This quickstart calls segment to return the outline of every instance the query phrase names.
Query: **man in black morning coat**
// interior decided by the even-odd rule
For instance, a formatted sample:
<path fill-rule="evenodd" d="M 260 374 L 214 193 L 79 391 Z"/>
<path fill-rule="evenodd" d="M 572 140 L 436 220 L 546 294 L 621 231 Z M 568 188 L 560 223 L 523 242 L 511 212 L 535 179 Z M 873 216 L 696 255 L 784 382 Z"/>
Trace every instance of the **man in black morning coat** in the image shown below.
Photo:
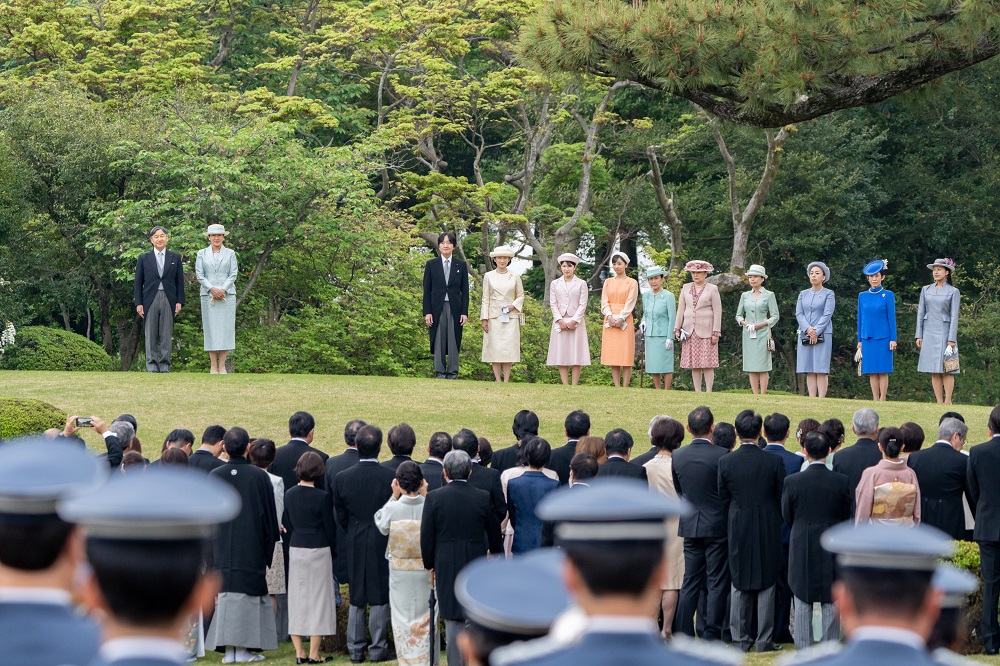
<path fill-rule="evenodd" d="M 560 485 L 567 485 L 569 480 L 570 463 L 575 454 L 577 444 L 580 438 L 589 435 L 590 429 L 590 416 L 580 410 L 575 410 L 566 417 L 564 425 L 567 442 L 562 446 L 553 449 L 549 460 L 548 468 L 556 472 L 559 478 Z"/>
<path fill-rule="evenodd" d="M 779 577 L 782 553 L 781 534 L 782 529 L 781 500 L 783 482 L 786 474 L 784 463 L 780 457 L 763 451 L 757 444 L 763 424 L 762 417 L 751 410 L 744 410 L 737 415 L 734 425 L 741 442 L 737 449 L 719 460 L 718 479 L 720 500 L 728 506 L 729 565 L 732 582 L 732 594 L 730 623 L 734 645 L 746 652 L 755 645 L 758 653 L 773 650 L 776 585 Z M 757 608 L 757 636 L 750 635 L 754 603 Z"/>
<path fill-rule="evenodd" d="M 416 443 L 416 436 L 412 427 L 406 423 L 401 423 L 389 429 L 387 437 L 387 442 L 390 452 L 394 455 L 390 459 L 381 463 L 385 467 L 392 470 L 395 474 L 400 464 L 407 461 L 412 461 L 412 456 Z"/>
<path fill-rule="evenodd" d="M 633 439 L 628 432 L 620 428 L 616 428 L 605 435 L 605 446 L 608 457 L 607 461 L 599 467 L 598 478 L 617 477 L 633 478 L 648 483 L 647 474 L 645 467 L 630 464 L 628 460 L 633 444 Z"/>
<path fill-rule="evenodd" d="M 678 535 L 684 538 L 685 573 L 678 604 L 677 619 L 678 631 L 689 636 L 695 636 L 694 618 L 702 594 L 707 595 L 704 616 L 705 624 L 704 639 L 719 641 L 728 622 L 729 577 L 725 509 L 718 492 L 718 462 L 729 451 L 713 444 L 711 438 L 714 425 L 714 418 L 709 408 L 703 406 L 695 409 L 688 415 L 688 430 L 694 437 L 690 443 L 673 452 L 672 473 L 675 489 L 693 508 L 689 514 L 680 518 Z"/>
<path fill-rule="evenodd" d="M 357 464 L 359 458 L 355 442 L 357 432 L 367 424 L 363 420 L 353 419 L 346 424 L 344 430 L 344 440 L 347 447 L 343 453 L 328 458 L 325 464 L 325 489 L 330 495 L 332 500 L 335 496 L 336 475 L 345 470 Z M 333 563 L 334 575 L 340 583 L 350 584 L 347 563 L 347 533 L 337 520 L 336 525 L 336 551 Z M 336 519 L 336 507 L 333 513 Z"/>
<path fill-rule="evenodd" d="M 478 464 L 474 464 L 468 481 L 470 485 L 490 493 L 492 506 L 499 522 L 507 515 L 507 504 L 503 491 L 500 472 L 482 466 Z M 468 429 L 462 429 L 452 437 L 452 449 L 464 451 L 474 460 L 478 455 L 478 439 L 474 432 Z"/>
<path fill-rule="evenodd" d="M 234 645 L 228 640 L 226 627 L 215 627 L 221 619 L 234 612 L 228 605 L 227 594 L 241 595 L 267 600 L 266 568 L 271 566 L 275 543 L 280 539 L 273 486 L 267 473 L 262 469 L 253 466 L 245 456 L 249 443 L 249 436 L 244 428 L 234 427 L 228 430 L 224 438 L 224 445 L 229 457 L 228 463 L 211 471 L 210 475 L 231 485 L 240 495 L 242 502 L 240 511 L 236 518 L 220 526 L 214 542 L 214 566 L 222 574 L 222 584 L 213 621 L 206 636 L 206 649 L 224 651 L 224 646 L 232 645 L 238 649 L 277 649 L 277 632 L 273 612 L 260 613 L 260 620 L 268 624 L 253 634 L 261 635 L 266 643 L 259 645 Z M 239 609 L 242 600 L 234 598 L 231 605 Z"/>
<path fill-rule="evenodd" d="M 782 516 L 790 531 L 788 582 L 794 599 L 794 634 L 796 651 L 813 645 L 813 603 L 822 604 L 822 642 L 840 640 L 840 628 L 832 597 L 832 587 L 834 579 L 834 555 L 821 547 L 820 536 L 829 528 L 849 519 L 851 503 L 846 476 L 829 470 L 824 463 L 830 449 L 830 442 L 824 434 L 815 431 L 806 434 L 804 444 L 809 464 L 805 470 L 785 478 L 782 496 Z"/>
<path fill-rule="evenodd" d="M 443 460 L 446 454 L 452 450 L 451 436 L 445 432 L 440 431 L 432 434 L 428 444 L 428 458 L 420 466 L 421 471 L 428 486 L 428 492 L 444 486 L 443 471 Z"/>
<path fill-rule="evenodd" d="M 856 490 L 862 475 L 866 469 L 875 465 L 882 459 L 882 454 L 876 441 L 879 427 L 879 415 L 871 408 L 862 408 L 855 412 L 852 419 L 852 428 L 858 439 L 855 445 L 838 450 L 833 458 L 832 470 L 846 475 L 848 479 L 848 487 L 852 500 L 852 519 L 856 510 L 855 502 Z"/>
<path fill-rule="evenodd" d="M 425 568 L 434 570 L 440 617 L 445 619 L 447 646 L 447 661 L 450 666 L 463 666 L 463 661 L 456 637 L 464 628 L 465 615 L 454 593 L 455 581 L 460 571 L 470 562 L 486 554 L 487 548 L 494 553 L 502 553 L 503 547 L 499 521 L 493 509 L 489 493 L 474 487 L 467 482 L 474 464 L 465 451 L 451 451 L 445 456 L 444 465 L 446 485 L 427 494 L 421 522 L 421 552 Z"/>
<path fill-rule="evenodd" d="M 269 469 L 270 473 L 282 477 L 286 491 L 298 484 L 298 478 L 295 472 L 295 467 L 300 457 L 307 452 L 316 452 L 325 463 L 329 457 L 326 453 L 311 446 L 315 431 L 315 421 L 311 414 L 299 411 L 293 414 L 289 419 L 289 432 L 291 439 L 288 443 L 277 448 L 274 461 Z M 326 489 L 325 479 L 314 484 L 321 489 Z"/>
<path fill-rule="evenodd" d="M 452 255 L 458 241 L 453 231 L 439 234 L 437 247 L 439 256 L 429 260 L 425 266 L 423 281 L 423 312 L 426 324 L 429 328 L 431 351 L 434 357 L 435 374 L 437 378 L 457 379 L 463 327 L 468 318 L 469 294 L 469 277 L 466 263 Z"/>
<path fill-rule="evenodd" d="M 1000 404 L 991 411 L 988 423 L 990 441 L 971 447 L 968 465 L 968 478 L 972 510 L 975 515 L 974 540 L 979 544 L 983 585 L 983 608 L 980 632 L 986 653 L 996 655 L 1000 649 L 1000 627 L 998 623 L 998 602 L 1000 598 Z"/>
<path fill-rule="evenodd" d="M 391 498 L 394 473 L 377 462 L 383 435 L 377 427 L 369 425 L 358 430 L 355 441 L 359 457 L 357 464 L 338 474 L 335 480 L 334 502 L 336 519 L 347 534 L 350 589 L 350 602 L 347 633 L 348 650 L 353 663 L 362 660 L 367 645 L 369 659 L 374 662 L 384 661 L 390 658 L 387 637 L 389 614 L 389 572 L 385 552 L 389 538 L 380 533 L 374 522 L 374 515 Z M 373 641 L 368 645 L 365 627 L 365 607 L 370 607 L 368 626 Z"/>
<path fill-rule="evenodd" d="M 960 452 L 965 443 L 968 430 L 966 424 L 955 418 L 945 418 L 939 426 L 937 440 L 932 446 L 911 453 L 906 462 L 917 476 L 921 499 L 920 523 L 939 528 L 956 540 L 965 540 L 965 517 L 963 497 L 969 495 L 967 470 L 969 457 Z"/>
<path fill-rule="evenodd" d="M 134 283 L 134 303 L 137 313 L 144 321 L 146 357 L 146 369 L 150 372 L 170 372 L 173 323 L 184 302 L 183 263 L 179 254 L 166 249 L 168 238 L 165 227 L 155 226 L 149 234 L 153 249 L 140 255 L 137 261 Z"/>

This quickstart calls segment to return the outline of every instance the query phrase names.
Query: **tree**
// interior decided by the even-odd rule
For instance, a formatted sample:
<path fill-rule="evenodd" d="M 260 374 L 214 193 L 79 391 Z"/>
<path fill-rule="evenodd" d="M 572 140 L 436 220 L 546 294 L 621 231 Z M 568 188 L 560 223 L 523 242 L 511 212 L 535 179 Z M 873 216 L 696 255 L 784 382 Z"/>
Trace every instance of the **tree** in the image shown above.
<path fill-rule="evenodd" d="M 769 2 L 721 3 L 715 0 L 637 0 L 631 3 L 582 0 L 548 0 L 521 32 L 525 56 L 546 71 L 586 73 L 638 82 L 684 97 L 724 120 L 773 129 L 840 110 L 879 102 L 995 56 L 1000 50 L 1000 13 L 993 2 L 950 2 L 943 0 L 921 3 L 874 0 L 859 4 L 843 2 L 812 3 L 797 1 L 781 4 Z"/>

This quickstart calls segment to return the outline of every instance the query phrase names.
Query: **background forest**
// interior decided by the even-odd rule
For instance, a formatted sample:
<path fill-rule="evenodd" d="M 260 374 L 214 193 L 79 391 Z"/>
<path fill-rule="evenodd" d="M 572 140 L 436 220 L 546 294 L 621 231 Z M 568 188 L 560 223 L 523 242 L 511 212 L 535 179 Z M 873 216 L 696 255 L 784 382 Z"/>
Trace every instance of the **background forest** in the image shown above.
<path fill-rule="evenodd" d="M 432 368 L 420 303 L 421 271 L 437 232 L 456 229 L 475 281 L 486 270 L 488 248 L 505 241 L 536 259 L 523 280 L 531 295 L 515 381 L 558 382 L 544 362 L 550 323 L 545 286 L 558 273 L 552 257 L 569 250 L 595 260 L 577 272 L 598 288 L 607 257 L 616 246 L 676 268 L 689 258 L 707 258 L 725 273 L 723 363 L 715 387 L 745 389 L 735 315 L 742 273 L 751 262 L 765 264 L 781 310 L 772 389 L 804 392 L 794 373 L 795 301 L 810 260 L 826 261 L 837 297 L 833 397 L 866 397 L 869 384 L 853 376 L 856 293 L 867 286 L 859 268 L 874 257 L 890 260 L 886 286 L 897 294 L 901 345 L 889 394 L 895 399 L 932 400 L 928 377 L 917 375 L 913 335 L 919 286 L 931 282 L 926 264 L 943 255 L 958 261 L 955 283 L 963 294 L 959 339 L 963 369 L 956 399 L 983 404 L 1000 401 L 1000 225 L 1000 139 L 994 111 L 1000 106 L 1000 61 L 987 60 L 888 100 L 762 129 L 658 87 L 604 72 L 533 67 L 521 41 L 538 19 L 540 0 L 7 0 L 0 9 L 0 314 L 52 358 L 74 368 L 76 344 L 34 328 L 70 330 L 103 348 L 109 370 L 142 368 L 141 324 L 132 306 L 132 275 L 151 226 L 162 223 L 171 232 L 170 248 L 184 254 L 190 290 L 175 329 L 175 368 L 206 371 L 193 262 L 207 224 L 224 223 L 241 265 L 235 371 L 427 376 Z M 478 356 L 482 333 L 472 326 L 463 351 L 462 377 L 493 378 Z M 593 354 L 599 354 L 599 292 L 592 293 L 590 326 Z M 605 370 L 596 365 L 583 373 L 587 383 L 610 383 Z M 4 367 L 37 367 L 18 360 L 17 343 L 4 354 Z M 477 284 L 469 314 L 478 317 Z M 674 387 L 685 389 L 689 378 L 679 373 Z"/>

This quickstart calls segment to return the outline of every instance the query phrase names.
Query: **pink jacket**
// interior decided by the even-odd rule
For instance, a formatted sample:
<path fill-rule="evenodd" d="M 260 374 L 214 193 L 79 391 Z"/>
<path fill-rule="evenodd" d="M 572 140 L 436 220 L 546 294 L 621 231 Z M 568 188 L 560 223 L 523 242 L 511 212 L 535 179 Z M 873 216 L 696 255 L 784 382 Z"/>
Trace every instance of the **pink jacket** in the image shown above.
<path fill-rule="evenodd" d="M 685 283 L 682 288 L 677 309 L 677 319 L 676 328 L 685 330 L 689 335 L 693 334 L 700 338 L 711 338 L 713 333 L 721 333 L 722 311 L 720 292 L 715 284 L 705 283 L 703 291 L 700 295 L 697 309 L 694 305 L 691 290 L 693 283 Z"/>

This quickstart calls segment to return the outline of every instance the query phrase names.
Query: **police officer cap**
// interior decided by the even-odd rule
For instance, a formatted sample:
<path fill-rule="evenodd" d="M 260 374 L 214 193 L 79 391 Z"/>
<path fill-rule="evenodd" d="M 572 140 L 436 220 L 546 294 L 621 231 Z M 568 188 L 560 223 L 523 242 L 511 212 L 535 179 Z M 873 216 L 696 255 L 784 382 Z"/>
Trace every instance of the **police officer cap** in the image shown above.
<path fill-rule="evenodd" d="M 633 479 L 614 478 L 605 480 L 594 480 L 588 489 L 565 489 L 547 495 L 537 507 L 536 515 L 543 520 L 556 522 L 555 535 L 563 542 L 638 541 L 661 541 L 669 536 L 665 521 L 668 517 L 687 514 L 688 506 L 685 502 L 649 490 L 647 484 Z"/>
<path fill-rule="evenodd" d="M 844 522 L 829 529 L 821 536 L 821 545 L 828 551 L 836 554 L 841 567 L 871 568 L 878 569 L 925 571 L 934 571 L 939 558 L 950 556 L 955 550 L 947 534 L 935 528 L 923 525 L 908 527 L 874 524 L 856 526 L 851 522 Z"/>
<path fill-rule="evenodd" d="M 241 504 L 240 496 L 226 483 L 195 471 L 167 466 L 149 467 L 144 474 L 118 476 L 93 492 L 60 502 L 57 511 L 64 520 L 85 525 L 88 537 L 125 540 L 180 540 L 204 538 L 212 535 L 217 524 L 231 520 L 238 514 Z"/>
<path fill-rule="evenodd" d="M 107 476 L 107 464 L 101 464 L 85 447 L 63 440 L 45 439 L 36 437 L 7 443 L 0 448 L 0 514 L 27 516 L 55 515 L 57 503 L 61 498 L 90 490 L 100 485 Z"/>
<path fill-rule="evenodd" d="M 979 582 L 975 575 L 951 565 L 939 565 L 935 570 L 932 582 L 933 587 L 941 590 L 943 594 L 941 604 L 942 608 L 961 608 L 966 605 L 967 596 L 977 590 L 979 586 Z"/>
<path fill-rule="evenodd" d="M 570 604 L 571 600 L 562 583 L 561 572 L 564 555 L 559 549 L 545 548 L 508 560 L 491 560 L 480 558 L 464 568 L 456 579 L 455 593 L 469 621 L 486 629 L 531 638 L 547 634 L 554 621 Z"/>

